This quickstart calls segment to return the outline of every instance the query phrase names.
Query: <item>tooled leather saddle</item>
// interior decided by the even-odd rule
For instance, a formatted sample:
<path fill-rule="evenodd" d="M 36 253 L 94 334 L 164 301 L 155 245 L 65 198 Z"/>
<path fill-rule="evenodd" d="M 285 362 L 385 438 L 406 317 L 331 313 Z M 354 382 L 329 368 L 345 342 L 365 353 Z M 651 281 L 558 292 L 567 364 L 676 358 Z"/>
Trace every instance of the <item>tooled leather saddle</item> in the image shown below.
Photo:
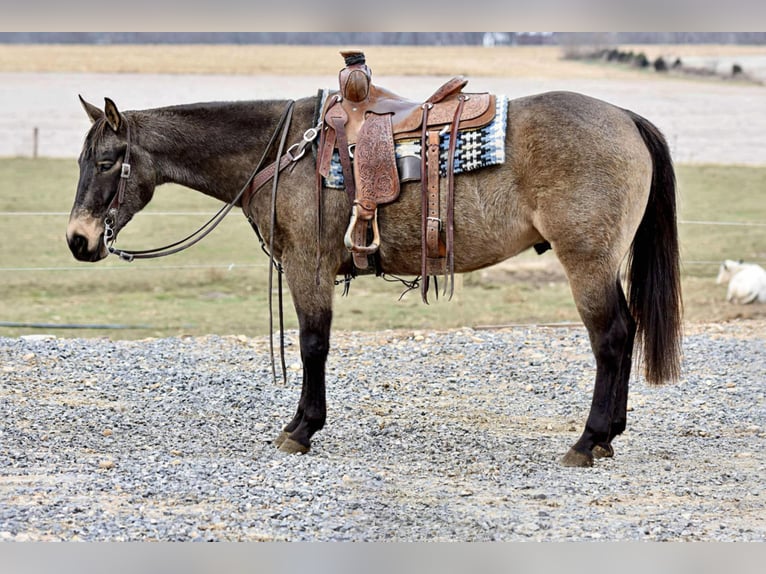
<path fill-rule="evenodd" d="M 430 276 L 445 274 L 452 295 L 454 271 L 454 178 L 453 169 L 458 130 L 483 127 L 491 122 L 495 115 L 495 96 L 487 93 L 471 94 L 462 91 L 468 81 L 461 76 L 453 77 L 423 102 L 408 100 L 372 83 L 372 73 L 366 64 L 364 53 L 356 51 L 341 52 L 347 66 L 339 72 L 339 91 L 328 99 L 322 111 L 323 130 L 318 150 L 317 169 L 321 176 L 328 177 L 334 149 L 338 152 L 346 189 L 352 204 L 351 219 L 343 240 L 358 269 L 367 270 L 370 266 L 370 257 L 376 253 L 381 241 L 377 215 L 378 207 L 395 201 L 400 195 L 400 181 L 421 181 L 422 199 L 422 217 L 421 294 L 426 303 Z M 440 148 L 445 134 L 449 134 L 447 161 L 446 209 L 442 207 L 439 165 Z M 421 155 L 396 158 L 395 142 L 407 140 L 421 140 Z"/>

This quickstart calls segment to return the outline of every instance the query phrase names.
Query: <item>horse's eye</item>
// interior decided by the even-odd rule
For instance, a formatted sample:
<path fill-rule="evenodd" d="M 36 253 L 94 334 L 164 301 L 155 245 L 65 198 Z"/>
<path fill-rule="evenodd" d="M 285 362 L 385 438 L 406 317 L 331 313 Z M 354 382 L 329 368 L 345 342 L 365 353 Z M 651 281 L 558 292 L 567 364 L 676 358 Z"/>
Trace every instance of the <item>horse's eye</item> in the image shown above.
<path fill-rule="evenodd" d="M 108 161 L 101 161 L 103 162 L 98 162 L 97 165 L 98 171 L 102 173 L 108 171 L 114 164 L 114 162 Z"/>

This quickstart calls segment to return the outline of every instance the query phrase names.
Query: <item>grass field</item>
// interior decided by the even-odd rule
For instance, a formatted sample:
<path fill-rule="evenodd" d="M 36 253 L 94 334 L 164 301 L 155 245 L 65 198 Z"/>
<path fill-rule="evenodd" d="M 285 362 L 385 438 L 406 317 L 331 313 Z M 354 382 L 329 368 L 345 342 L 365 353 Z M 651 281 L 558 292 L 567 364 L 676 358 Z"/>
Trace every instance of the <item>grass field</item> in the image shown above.
<path fill-rule="evenodd" d="M 59 330 L 61 336 L 108 336 L 116 338 L 210 334 L 268 334 L 267 261 L 245 219 L 235 210 L 213 234 L 190 250 L 166 259 L 129 263 L 111 259 L 97 264 L 77 263 L 71 256 L 63 238 L 77 180 L 77 166 L 74 160 L 1 159 L 0 168 L 0 223 L 3 239 L 0 248 L 0 321 L 67 324 L 115 324 L 144 327 L 127 329 Z M 578 321 L 566 281 L 555 270 L 555 257 L 549 252 L 541 257 L 529 252 L 507 262 L 504 273 L 476 272 L 465 276 L 454 300 L 423 305 L 416 291 L 399 300 L 403 287 L 370 277 L 354 280 L 349 298 L 341 298 L 339 286 L 334 327 L 347 330 L 428 329 L 520 323 Z M 718 261 L 728 257 L 762 260 L 766 257 L 766 227 L 716 226 L 683 223 L 681 229 L 686 319 L 695 322 L 766 314 L 757 307 L 735 307 L 724 303 L 725 287 L 714 284 Z M 707 166 L 678 166 L 681 213 L 683 221 L 766 221 L 766 206 L 758 194 L 766 185 L 766 168 Z M 218 208 L 218 203 L 200 194 L 174 185 L 159 188 L 152 203 L 120 235 L 120 245 L 130 248 L 153 247 L 186 236 Z M 38 328 L 0 328 L 0 335 L 10 336 L 42 331 Z M 293 311 L 288 299 L 287 327 L 296 327 Z M 151 214 L 180 211 L 200 213 L 192 216 Z"/>

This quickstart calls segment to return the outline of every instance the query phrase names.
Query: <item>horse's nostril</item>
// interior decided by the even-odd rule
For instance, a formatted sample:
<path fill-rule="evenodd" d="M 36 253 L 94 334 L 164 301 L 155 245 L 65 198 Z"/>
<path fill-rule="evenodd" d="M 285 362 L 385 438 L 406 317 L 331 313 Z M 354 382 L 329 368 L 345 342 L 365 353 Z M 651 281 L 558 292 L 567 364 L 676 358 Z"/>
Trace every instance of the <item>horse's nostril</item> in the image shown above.
<path fill-rule="evenodd" d="M 69 241 L 69 245 L 70 249 L 75 257 L 79 258 L 84 255 L 87 250 L 88 243 L 87 239 L 83 236 L 79 234 L 74 234 Z"/>

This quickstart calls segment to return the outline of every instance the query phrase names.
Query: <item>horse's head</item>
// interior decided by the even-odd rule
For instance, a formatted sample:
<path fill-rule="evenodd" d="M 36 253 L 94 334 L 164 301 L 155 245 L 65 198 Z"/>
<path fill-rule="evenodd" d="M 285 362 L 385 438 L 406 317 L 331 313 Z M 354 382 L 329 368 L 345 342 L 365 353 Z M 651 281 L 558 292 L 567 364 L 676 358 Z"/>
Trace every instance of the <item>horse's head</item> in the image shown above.
<path fill-rule="evenodd" d="M 87 135 L 78 161 L 80 172 L 76 196 L 70 216 L 66 235 L 68 244 L 75 258 L 82 261 L 97 261 L 106 257 L 108 252 L 104 239 L 105 230 L 114 235 L 131 220 L 130 219 L 150 201 L 156 184 L 150 156 L 138 144 L 134 126 L 132 138 L 130 120 L 119 111 L 112 100 L 105 98 L 105 110 L 101 110 L 80 97 L 81 102 L 92 123 Z"/>

